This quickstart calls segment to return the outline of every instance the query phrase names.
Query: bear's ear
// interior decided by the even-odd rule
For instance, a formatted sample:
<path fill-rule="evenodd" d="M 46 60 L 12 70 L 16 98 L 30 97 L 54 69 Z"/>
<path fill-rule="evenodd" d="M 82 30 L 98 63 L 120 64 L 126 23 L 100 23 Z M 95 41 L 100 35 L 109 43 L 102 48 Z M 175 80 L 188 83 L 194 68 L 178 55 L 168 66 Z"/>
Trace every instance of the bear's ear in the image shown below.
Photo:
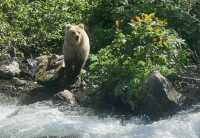
<path fill-rule="evenodd" d="M 83 29 L 85 29 L 84 24 L 78 24 L 79 27 Z"/>
<path fill-rule="evenodd" d="M 67 31 L 71 28 L 71 24 L 65 24 L 65 30 Z"/>

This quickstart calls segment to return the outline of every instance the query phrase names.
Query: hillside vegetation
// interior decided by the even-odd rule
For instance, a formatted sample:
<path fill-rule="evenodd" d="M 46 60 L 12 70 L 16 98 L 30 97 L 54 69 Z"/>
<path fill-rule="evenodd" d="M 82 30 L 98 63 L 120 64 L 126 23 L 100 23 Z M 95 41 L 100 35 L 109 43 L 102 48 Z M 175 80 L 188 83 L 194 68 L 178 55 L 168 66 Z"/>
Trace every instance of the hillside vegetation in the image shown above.
<path fill-rule="evenodd" d="M 200 2 L 197 0 L 134 0 L 134 2 L 130 0 L 39 0 L 0 0 L 0 41 L 1 55 L 5 52 L 9 51 L 10 47 L 16 47 L 18 58 L 25 58 L 36 57 L 45 54 L 62 54 L 62 50 L 64 31 L 64 24 L 69 23 L 73 24 L 80 23 L 84 23 L 91 42 L 91 52 L 90 61 L 87 67 L 87 73 L 82 75 L 93 85 L 98 86 L 101 90 L 101 96 L 127 104 L 137 102 L 142 98 L 139 93 L 141 88 L 141 84 L 148 75 L 157 69 L 166 76 L 173 75 L 182 70 L 184 70 L 184 66 L 191 64 L 200 64 Z"/>

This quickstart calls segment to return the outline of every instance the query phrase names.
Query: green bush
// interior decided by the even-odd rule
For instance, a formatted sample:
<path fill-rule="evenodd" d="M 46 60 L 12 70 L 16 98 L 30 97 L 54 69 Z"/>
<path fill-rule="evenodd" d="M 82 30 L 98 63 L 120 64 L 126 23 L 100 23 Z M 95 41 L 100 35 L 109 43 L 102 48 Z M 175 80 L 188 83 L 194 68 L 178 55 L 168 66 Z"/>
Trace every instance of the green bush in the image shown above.
<path fill-rule="evenodd" d="M 133 3 L 127 0 L 98 0 L 95 7 L 91 9 L 91 14 L 89 17 L 89 23 L 91 30 L 93 34 L 93 46 L 92 48 L 95 53 L 100 49 L 111 43 L 114 37 L 115 27 L 115 21 L 118 20 L 122 20 L 126 22 L 130 20 L 130 19 L 133 15 L 137 15 L 138 13 L 143 12 L 150 11 L 151 5 L 150 7 L 151 3 L 149 2 L 145 2 L 148 3 L 149 4 L 143 4 L 146 3 L 140 0 L 137 0 L 133 2 Z"/>
<path fill-rule="evenodd" d="M 192 7 L 191 11 L 190 11 L 192 15 L 193 15 L 198 19 L 200 20 L 200 1 L 196 0 L 194 4 L 193 3 Z"/>
<path fill-rule="evenodd" d="M 102 95 L 106 97 L 110 97 L 112 100 L 116 99 L 116 101 L 121 102 L 125 104 L 130 104 L 136 102 L 142 98 L 139 93 L 141 88 L 142 83 L 147 76 L 154 71 L 157 70 L 166 75 L 172 74 L 182 67 L 182 65 L 188 62 L 187 58 L 188 54 L 186 50 L 186 45 L 183 39 L 181 39 L 175 31 L 171 29 L 167 28 L 167 23 L 159 19 L 153 14 L 142 14 L 139 16 L 135 16 L 129 24 L 129 31 L 124 32 L 118 28 L 116 32 L 115 38 L 112 43 L 99 51 L 98 54 L 92 57 L 92 63 L 90 66 L 90 78 L 93 83 L 98 85 L 102 89 Z"/>
<path fill-rule="evenodd" d="M 188 46 L 191 50 L 193 54 L 193 61 L 196 63 L 200 63 L 200 19 L 198 13 L 199 2 L 195 0 L 184 0 L 184 3 L 182 3 L 182 1 L 178 4 L 172 5 L 174 4 L 169 4 L 167 7 L 167 5 L 163 3 L 162 6 L 158 7 L 157 6 L 156 15 L 163 19 L 167 20 L 168 24 L 169 22 L 169 27 L 175 29 L 178 34 L 184 39 L 185 39 Z M 190 3 L 189 5 L 186 3 Z"/>
<path fill-rule="evenodd" d="M 26 57 L 37 56 L 42 54 L 55 53 L 60 54 L 63 41 L 63 27 L 65 23 L 86 23 L 89 29 L 88 32 L 90 36 L 92 52 L 96 52 L 107 45 L 111 44 L 115 34 L 115 23 L 118 19 L 123 21 L 122 26 L 124 32 L 128 29 L 126 24 L 132 17 L 137 15 L 140 13 L 149 13 L 154 12 L 162 19 L 167 19 L 169 26 L 176 30 L 186 41 L 189 46 L 194 52 L 196 60 L 200 54 L 199 43 L 199 28 L 200 28 L 198 7 L 199 3 L 197 0 L 184 0 L 184 3 L 176 0 L 168 0 L 162 1 L 154 0 L 150 1 L 140 0 L 131 1 L 127 0 L 98 0 L 94 1 L 88 0 L 15 0 L 0 0 L 0 45 L 9 46 L 11 45 L 17 48 L 18 51 L 25 54 Z"/>
<path fill-rule="evenodd" d="M 98 4 L 92 11 L 91 17 L 89 19 L 90 26 L 94 32 L 95 36 L 93 49 L 97 51 L 101 48 L 105 47 L 105 45 L 111 44 L 114 37 L 113 33 L 115 29 L 115 20 L 124 20 L 123 25 L 126 27 L 126 23 L 134 16 L 138 15 L 140 13 L 150 13 L 154 12 L 157 16 L 164 20 L 165 20 L 169 23 L 169 27 L 175 29 L 179 36 L 186 40 L 186 42 L 193 53 L 193 59 L 196 63 L 200 62 L 200 29 L 199 6 L 199 0 L 164 0 L 166 1 L 160 0 L 153 0 L 149 1 L 145 0 L 136 0 L 132 1 L 124 0 L 99 0 Z M 126 28 L 123 28 L 124 32 Z"/>
<path fill-rule="evenodd" d="M 17 48 L 17 49 L 25 54 L 25 56 L 36 56 L 42 54 L 47 54 L 51 52 L 56 53 L 61 53 L 64 31 L 64 23 L 78 23 L 83 22 L 83 23 L 87 21 L 88 12 L 90 7 L 86 0 L 69 0 L 71 1 L 65 0 L 34 0 L 30 1 L 24 0 L 1 0 L 0 7 L 0 24 L 1 22 L 0 31 L 0 44 L 3 45 L 7 45 L 7 46 L 11 45 Z"/>

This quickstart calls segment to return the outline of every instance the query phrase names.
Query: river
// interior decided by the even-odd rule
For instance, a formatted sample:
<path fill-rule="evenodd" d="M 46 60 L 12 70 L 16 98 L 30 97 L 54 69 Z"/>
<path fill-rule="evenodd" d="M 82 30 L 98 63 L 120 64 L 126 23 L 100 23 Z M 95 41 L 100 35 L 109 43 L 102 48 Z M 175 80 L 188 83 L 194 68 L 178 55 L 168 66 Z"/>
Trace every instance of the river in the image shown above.
<path fill-rule="evenodd" d="M 33 104 L 27 105 L 18 105 L 17 99 L 7 97 L 0 95 L 0 138 L 35 138 L 47 136 L 51 137 L 56 136 L 68 138 L 200 138 L 200 111 L 198 110 L 195 111 L 191 109 L 190 110 L 182 111 L 171 117 L 152 122 L 148 121 L 142 117 L 137 117 L 133 116 L 128 119 L 123 121 L 117 117 L 108 115 L 102 116 L 94 113 L 91 109 L 80 107 L 61 106 L 53 105 L 51 101 L 39 102 Z"/>

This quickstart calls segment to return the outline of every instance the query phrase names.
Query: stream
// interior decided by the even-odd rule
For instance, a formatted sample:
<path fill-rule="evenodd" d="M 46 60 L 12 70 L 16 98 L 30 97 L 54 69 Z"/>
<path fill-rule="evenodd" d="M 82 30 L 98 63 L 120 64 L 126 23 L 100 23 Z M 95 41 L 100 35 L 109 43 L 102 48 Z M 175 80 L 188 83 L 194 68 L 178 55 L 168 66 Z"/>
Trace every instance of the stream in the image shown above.
<path fill-rule="evenodd" d="M 78 107 L 55 105 L 50 101 L 38 102 L 33 104 L 27 105 L 18 105 L 18 100 L 14 98 L 10 98 L 2 95 L 0 95 L 0 138 L 43 138 L 48 136 L 48 138 L 58 137 L 71 138 L 200 138 L 200 112 L 198 104 L 193 109 L 182 111 L 171 117 L 152 122 L 148 121 L 144 117 L 140 117 L 134 116 L 127 119 L 123 121 L 122 119 L 113 115 L 101 115 L 96 113 L 91 109 L 82 107 Z"/>

